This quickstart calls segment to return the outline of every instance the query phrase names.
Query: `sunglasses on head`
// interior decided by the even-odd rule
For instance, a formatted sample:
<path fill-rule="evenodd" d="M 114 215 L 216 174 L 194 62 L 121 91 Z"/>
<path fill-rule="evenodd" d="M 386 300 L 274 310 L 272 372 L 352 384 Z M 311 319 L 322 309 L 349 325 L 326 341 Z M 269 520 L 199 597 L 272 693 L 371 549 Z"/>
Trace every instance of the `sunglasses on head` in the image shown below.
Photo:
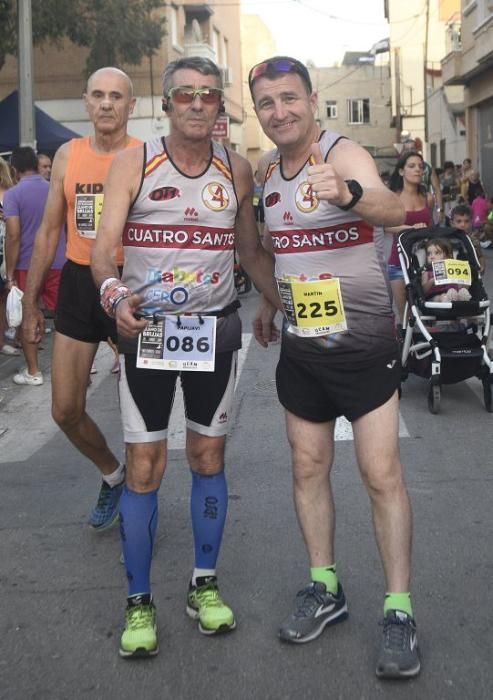
<path fill-rule="evenodd" d="M 263 76 L 268 72 L 277 73 L 296 73 L 300 75 L 311 89 L 311 80 L 308 71 L 304 65 L 295 59 L 293 59 L 286 57 L 282 57 L 278 58 L 273 58 L 258 64 L 251 69 L 249 74 L 248 81 L 251 89 L 255 80 Z"/>
<path fill-rule="evenodd" d="M 170 89 L 168 95 L 175 102 L 179 104 L 191 104 L 198 95 L 204 104 L 218 104 L 222 98 L 223 94 L 223 90 L 219 88 L 209 87 L 201 87 L 197 88 L 191 87 L 184 87 L 178 86 Z"/>

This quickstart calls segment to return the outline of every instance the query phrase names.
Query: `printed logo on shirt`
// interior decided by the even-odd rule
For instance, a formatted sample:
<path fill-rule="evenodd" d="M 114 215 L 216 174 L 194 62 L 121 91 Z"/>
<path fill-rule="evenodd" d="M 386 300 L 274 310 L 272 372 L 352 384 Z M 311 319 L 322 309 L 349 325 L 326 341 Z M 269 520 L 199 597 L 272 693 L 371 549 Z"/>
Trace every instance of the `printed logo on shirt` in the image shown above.
<path fill-rule="evenodd" d="M 98 194 L 102 193 L 104 188 L 103 183 L 75 183 L 75 194 Z"/>
<path fill-rule="evenodd" d="M 194 222 L 198 220 L 199 213 L 198 212 L 194 207 L 187 207 L 184 212 L 184 221 Z"/>
<path fill-rule="evenodd" d="M 266 197 L 264 202 L 266 207 L 270 208 L 281 201 L 281 194 L 278 192 L 272 192 Z"/>
<path fill-rule="evenodd" d="M 155 201 L 167 201 L 181 196 L 181 192 L 178 188 L 170 186 L 166 186 L 164 187 L 158 188 L 150 192 L 148 196 L 150 200 Z"/>
<path fill-rule="evenodd" d="M 309 213 L 315 210 L 319 205 L 319 201 L 313 192 L 312 187 L 307 181 L 303 181 L 298 187 L 295 194 L 295 202 L 298 209 L 304 213 Z"/>
<path fill-rule="evenodd" d="M 220 273 L 217 271 L 213 271 L 207 272 L 203 269 L 191 271 L 186 270 L 176 267 L 171 270 L 161 272 L 161 281 L 166 284 L 179 284 L 186 286 L 204 284 L 208 283 L 214 285 L 218 284 L 220 280 Z"/>
<path fill-rule="evenodd" d="M 217 182 L 210 182 L 203 188 L 201 196 L 204 203 L 211 211 L 219 212 L 225 210 L 228 206 L 230 202 L 229 194 L 223 185 Z"/>
<path fill-rule="evenodd" d="M 336 225 L 331 227 L 316 229 L 304 229 L 275 231 L 271 230 L 271 234 L 274 252 L 280 254 L 299 252 L 330 250 L 350 247 L 373 242 L 373 227 L 365 222 L 361 221 L 345 225 Z"/>
<path fill-rule="evenodd" d="M 194 249 L 233 251 L 235 238 L 235 231 L 230 229 L 211 229 L 205 226 L 184 224 L 180 226 L 171 225 L 166 227 L 156 224 L 146 224 L 127 222 L 123 233 L 123 245 L 144 248 L 166 248 L 179 249 L 183 248 Z"/>
<path fill-rule="evenodd" d="M 283 219 L 284 223 L 289 224 L 293 223 L 294 220 L 292 215 L 291 212 L 287 211 L 286 211 L 283 216 Z"/>

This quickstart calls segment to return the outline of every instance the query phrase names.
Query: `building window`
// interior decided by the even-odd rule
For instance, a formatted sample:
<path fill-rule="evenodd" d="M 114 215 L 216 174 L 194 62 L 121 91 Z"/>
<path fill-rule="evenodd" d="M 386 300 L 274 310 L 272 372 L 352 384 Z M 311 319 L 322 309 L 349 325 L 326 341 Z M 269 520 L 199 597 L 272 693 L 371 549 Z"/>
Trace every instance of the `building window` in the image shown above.
<path fill-rule="evenodd" d="M 369 98 L 362 98 L 358 99 L 348 99 L 347 103 L 348 105 L 348 124 L 366 124 L 370 123 L 370 102 Z"/>
<path fill-rule="evenodd" d="M 220 34 L 218 30 L 214 28 L 212 34 L 212 48 L 215 54 L 216 58 L 216 63 L 220 62 L 219 52 L 220 42 Z"/>
<path fill-rule="evenodd" d="M 227 39 L 223 37 L 222 42 L 222 48 L 221 65 L 225 67 L 229 66 L 229 46 L 228 41 Z"/>
<path fill-rule="evenodd" d="M 170 28 L 171 30 L 171 42 L 173 46 L 180 46 L 178 35 L 178 8 L 175 6 L 171 6 Z"/>
<path fill-rule="evenodd" d="M 336 119 L 337 117 L 337 102 L 332 100 L 327 100 L 326 103 L 326 110 L 327 118 L 332 119 Z"/>

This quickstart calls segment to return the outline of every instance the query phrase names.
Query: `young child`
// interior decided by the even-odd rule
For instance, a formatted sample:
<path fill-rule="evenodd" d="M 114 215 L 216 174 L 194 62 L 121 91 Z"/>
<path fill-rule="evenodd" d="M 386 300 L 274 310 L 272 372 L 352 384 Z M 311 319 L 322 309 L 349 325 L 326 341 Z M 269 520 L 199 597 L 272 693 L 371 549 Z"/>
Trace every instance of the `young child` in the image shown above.
<path fill-rule="evenodd" d="M 430 301 L 443 302 L 468 301 L 471 299 L 471 295 L 467 288 L 458 284 L 454 284 L 436 285 L 432 270 L 422 272 L 422 286 L 426 299 Z M 449 259 L 453 259 L 453 252 L 451 244 L 446 239 L 430 239 L 426 245 L 427 262 L 429 266 L 436 261 Z"/>
<path fill-rule="evenodd" d="M 483 274 L 485 270 L 485 257 L 482 248 L 478 239 L 472 232 L 472 211 L 470 207 L 466 205 L 458 205 L 451 211 L 451 218 L 450 222 L 451 228 L 458 229 L 464 232 L 470 237 L 475 249 L 478 259 L 480 267 L 480 273 Z"/>

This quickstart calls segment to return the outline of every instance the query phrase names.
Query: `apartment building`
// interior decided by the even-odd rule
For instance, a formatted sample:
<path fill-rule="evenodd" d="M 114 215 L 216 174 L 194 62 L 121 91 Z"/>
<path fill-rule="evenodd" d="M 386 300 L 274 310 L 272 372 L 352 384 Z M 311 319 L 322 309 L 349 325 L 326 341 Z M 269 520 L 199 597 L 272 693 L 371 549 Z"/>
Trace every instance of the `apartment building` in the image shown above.
<path fill-rule="evenodd" d="M 392 97 L 392 110 L 396 132 L 396 141 L 400 141 L 400 133 L 406 132 L 420 139 L 424 146 L 425 154 L 428 158 L 429 126 L 428 119 L 429 95 L 441 86 L 441 67 L 440 62 L 446 51 L 446 24 L 460 4 L 460 0 L 384 0 L 384 12 L 389 24 L 391 63 Z M 440 95 L 438 111 L 441 111 L 442 104 L 446 99 L 455 104 L 458 98 L 455 94 L 449 97 Z M 437 131 L 432 138 L 437 138 L 439 130 Z"/>
<path fill-rule="evenodd" d="M 243 135 L 243 93 L 240 43 L 240 4 L 210 0 L 206 5 L 189 0 L 174 0 L 163 5 L 159 11 L 166 19 L 166 35 L 158 52 L 150 59 L 145 58 L 139 66 L 120 65 L 132 78 L 135 93 L 138 99 L 135 111 L 129 123 L 129 130 L 132 135 L 144 139 L 156 135 L 167 135 L 169 128 L 168 119 L 161 109 L 161 78 L 164 67 L 171 61 L 184 56 L 200 55 L 210 58 L 220 66 L 224 76 L 226 113 L 217 124 L 217 137 L 239 152 L 244 152 Z M 60 48 L 49 45 L 34 48 L 33 70 L 34 76 L 34 97 L 36 104 L 51 116 L 83 136 L 91 131 L 80 97 L 86 88 L 84 75 L 86 50 L 65 41 Z M 10 56 L 0 73 L 0 100 L 17 88 L 17 60 Z"/>
<path fill-rule="evenodd" d="M 318 119 L 321 128 L 336 132 L 351 139 L 366 148 L 374 157 L 381 171 L 391 168 L 395 160 L 395 151 L 393 145 L 395 137 L 395 130 L 392 126 L 391 89 L 388 42 L 380 42 L 383 47 L 383 52 L 378 54 L 374 52 L 346 52 L 341 66 L 317 68 L 309 65 L 310 76 L 319 99 Z"/>
<path fill-rule="evenodd" d="M 276 55 L 277 51 L 275 42 L 269 29 L 258 15 L 242 14 L 241 19 L 241 42 L 243 73 L 243 93 L 245 120 L 245 133 L 246 155 L 251 164 L 254 172 L 261 156 L 273 148 L 274 144 L 265 136 L 256 117 L 248 85 L 248 75 L 251 67 L 268 57 Z"/>
<path fill-rule="evenodd" d="M 493 17 L 493 0 L 462 0 L 460 24 L 456 27 L 459 40 L 450 46 L 448 52 L 441 62 L 444 82 L 448 85 L 464 86 L 464 99 L 467 146 L 467 154 L 479 169 L 487 191 L 493 195 Z"/>

